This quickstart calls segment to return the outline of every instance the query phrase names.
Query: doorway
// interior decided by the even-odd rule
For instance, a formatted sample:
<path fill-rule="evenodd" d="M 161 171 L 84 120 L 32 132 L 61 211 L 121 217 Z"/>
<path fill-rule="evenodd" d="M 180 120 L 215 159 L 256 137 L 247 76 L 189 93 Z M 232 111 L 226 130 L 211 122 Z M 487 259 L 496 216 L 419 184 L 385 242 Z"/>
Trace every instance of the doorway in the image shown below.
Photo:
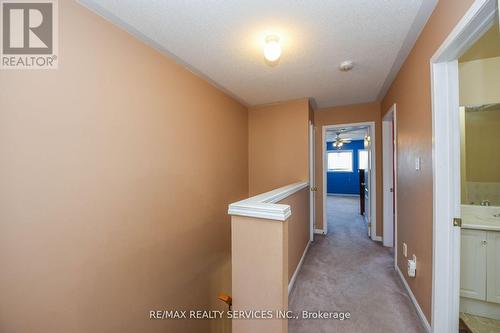
<path fill-rule="evenodd" d="M 432 302 L 432 332 L 459 332 L 459 314 L 461 310 L 461 294 L 465 296 L 461 287 L 461 282 L 470 282 L 470 276 L 461 276 L 461 260 L 468 256 L 482 253 L 482 247 L 490 245 L 487 239 L 485 244 L 478 233 L 471 233 L 464 239 L 461 227 L 468 223 L 469 217 L 462 213 L 462 185 L 467 186 L 461 170 L 464 166 L 462 161 L 461 144 L 463 137 L 460 119 L 464 117 L 464 109 L 460 109 L 460 93 L 459 78 L 460 58 L 489 30 L 494 26 L 498 27 L 497 0 L 476 0 L 468 11 L 431 59 L 432 83 L 433 145 L 433 198 L 434 202 L 433 221 L 433 271 Z M 476 273 L 483 270 L 480 258 L 472 261 L 480 266 L 470 268 L 470 272 Z M 474 251 L 463 252 L 462 244 L 466 247 L 475 242 Z M 500 262 L 497 257 L 496 260 L 488 261 L 484 264 L 487 267 Z M 500 274 L 493 277 L 493 281 L 498 281 L 496 288 L 500 289 Z M 482 294 L 470 290 L 469 296 L 482 297 Z M 479 219 L 476 211 L 472 219 Z M 491 74 L 489 70 L 483 69 L 483 73 Z M 495 257 L 499 251 L 490 251 Z M 481 209 L 480 207 L 473 207 L 473 211 Z M 481 278 L 480 274 L 473 278 Z M 486 303 L 481 301 L 481 306 Z"/>
<path fill-rule="evenodd" d="M 361 215 L 366 226 L 366 234 L 373 240 L 381 240 L 376 235 L 376 218 L 375 141 L 375 126 L 374 122 L 358 123 L 322 126 L 323 160 L 323 222 L 324 220 L 322 234 L 328 234 L 328 204 L 333 205 L 333 201 L 346 200 L 344 207 L 352 207 L 353 213 Z"/>
<path fill-rule="evenodd" d="M 397 124 L 396 119 L 396 105 L 394 104 L 387 112 L 382 120 L 382 137 L 383 189 L 383 245 L 387 247 L 395 248 L 396 240 L 396 233 L 397 225 L 396 221 L 397 217 L 396 211 L 397 207 L 396 202 L 396 182 L 397 176 L 396 159 L 396 134 L 397 136 L 396 128 Z M 395 263 L 397 263 L 397 254 L 395 250 Z"/>

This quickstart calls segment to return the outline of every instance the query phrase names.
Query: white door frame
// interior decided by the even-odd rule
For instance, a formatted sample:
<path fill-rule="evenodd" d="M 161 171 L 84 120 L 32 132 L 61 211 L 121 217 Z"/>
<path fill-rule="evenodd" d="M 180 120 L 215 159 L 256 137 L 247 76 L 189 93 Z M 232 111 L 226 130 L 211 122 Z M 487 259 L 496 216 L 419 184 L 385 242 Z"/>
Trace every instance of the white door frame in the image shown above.
<path fill-rule="evenodd" d="M 393 247 L 397 242 L 397 206 L 396 202 L 397 170 L 397 130 L 396 104 L 393 104 L 382 120 L 382 129 L 383 179 L 383 245 L 387 247 Z M 394 252 L 395 263 L 397 263 L 397 245 Z"/>
<path fill-rule="evenodd" d="M 315 215 L 316 213 L 315 208 L 315 195 L 316 191 L 315 170 L 315 127 L 311 120 L 309 122 L 309 186 L 310 198 L 309 202 L 310 204 L 310 241 L 311 243 L 314 239 Z"/>
<path fill-rule="evenodd" d="M 464 52 L 492 26 L 496 20 L 496 12 L 497 0 L 476 0 L 433 56 L 430 61 L 432 92 L 433 145 L 432 149 L 433 171 L 433 260 L 432 293 L 432 333 L 458 332 L 459 316 L 460 242 L 460 228 L 452 226 L 453 217 L 460 217 L 460 137 L 459 104 L 458 59 Z"/>
<path fill-rule="evenodd" d="M 381 237 L 376 237 L 376 200 L 377 202 L 376 193 L 376 131 L 375 122 L 364 122 L 344 124 L 338 124 L 322 126 L 322 160 L 323 190 L 322 189 L 323 197 L 322 205 L 323 209 L 323 226 L 322 233 L 326 235 L 328 231 L 327 224 L 326 204 L 327 192 L 327 163 L 326 154 L 327 150 L 326 139 L 326 130 L 337 129 L 348 127 L 352 127 L 365 126 L 369 127 L 371 141 L 370 148 L 370 156 L 371 154 L 370 165 L 371 174 L 370 179 L 370 211 L 371 235 L 371 239 L 375 241 L 382 241 Z"/>

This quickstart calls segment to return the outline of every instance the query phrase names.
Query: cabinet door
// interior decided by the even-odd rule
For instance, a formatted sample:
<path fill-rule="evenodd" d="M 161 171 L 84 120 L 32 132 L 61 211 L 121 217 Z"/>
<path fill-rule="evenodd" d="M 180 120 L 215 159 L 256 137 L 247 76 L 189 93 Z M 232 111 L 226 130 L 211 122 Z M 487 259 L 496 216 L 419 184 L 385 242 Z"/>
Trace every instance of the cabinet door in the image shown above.
<path fill-rule="evenodd" d="M 487 235 L 486 231 L 462 229 L 461 234 L 461 251 L 460 296 L 486 301 L 486 266 L 487 262 L 486 255 L 487 249 L 486 245 Z"/>
<path fill-rule="evenodd" d="M 500 303 L 500 232 L 489 231 L 487 235 L 488 247 L 487 260 L 487 301 L 489 302 Z"/>

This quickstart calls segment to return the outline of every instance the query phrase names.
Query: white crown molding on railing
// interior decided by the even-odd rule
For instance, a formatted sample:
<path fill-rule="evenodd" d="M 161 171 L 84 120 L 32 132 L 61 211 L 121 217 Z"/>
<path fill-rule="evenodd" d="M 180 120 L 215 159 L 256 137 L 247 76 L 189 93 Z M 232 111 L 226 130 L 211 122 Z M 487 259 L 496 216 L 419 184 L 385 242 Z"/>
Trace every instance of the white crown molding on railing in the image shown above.
<path fill-rule="evenodd" d="M 233 215 L 258 218 L 284 221 L 292 214 L 291 209 L 289 205 L 283 204 L 275 204 L 278 202 L 286 198 L 304 188 L 309 186 L 309 182 L 299 182 L 276 189 L 247 199 L 230 204 L 228 210 L 228 215 Z"/>

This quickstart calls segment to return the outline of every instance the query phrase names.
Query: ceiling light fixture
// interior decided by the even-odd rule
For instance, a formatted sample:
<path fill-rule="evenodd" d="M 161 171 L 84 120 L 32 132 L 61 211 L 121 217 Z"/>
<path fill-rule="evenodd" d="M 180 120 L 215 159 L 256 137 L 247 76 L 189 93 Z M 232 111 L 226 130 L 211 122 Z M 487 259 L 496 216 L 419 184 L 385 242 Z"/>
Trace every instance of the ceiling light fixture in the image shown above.
<path fill-rule="evenodd" d="M 265 37 L 264 55 L 265 59 L 270 62 L 276 62 L 281 56 L 282 51 L 281 46 L 279 42 L 279 37 L 275 35 L 269 35 Z"/>

